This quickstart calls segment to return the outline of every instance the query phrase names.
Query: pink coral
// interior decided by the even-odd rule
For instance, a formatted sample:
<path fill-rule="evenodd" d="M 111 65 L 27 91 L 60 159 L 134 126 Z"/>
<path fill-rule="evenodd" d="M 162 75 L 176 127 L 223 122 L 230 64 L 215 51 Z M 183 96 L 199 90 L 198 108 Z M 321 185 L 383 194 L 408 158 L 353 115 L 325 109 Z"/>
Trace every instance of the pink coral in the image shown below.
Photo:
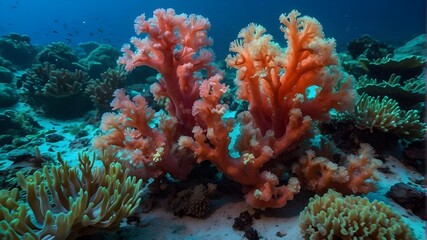
<path fill-rule="evenodd" d="M 132 52 L 130 45 L 126 44 L 122 49 L 124 56 L 119 58 L 118 63 L 124 65 L 126 70 L 130 71 L 136 67 L 145 65 L 155 69 L 162 75 L 158 82 L 152 85 L 151 90 L 156 99 L 165 98 L 169 98 L 167 109 L 170 116 L 177 119 L 178 124 L 182 125 L 190 132 L 195 123 L 191 111 L 193 104 L 199 97 L 198 91 L 199 87 L 200 74 L 195 74 L 203 70 L 207 70 L 210 77 L 217 70 L 212 66 L 213 53 L 205 48 L 212 44 L 212 40 L 207 36 L 207 31 L 210 27 L 209 21 L 201 16 L 195 15 L 188 16 L 184 14 L 176 15 L 173 9 L 158 9 L 154 11 L 154 17 L 146 20 L 144 14 L 136 18 L 135 23 L 135 30 L 138 35 L 145 33 L 148 35 L 143 39 L 134 37 L 130 40 L 137 50 Z"/>
<path fill-rule="evenodd" d="M 217 69 L 212 65 L 213 53 L 206 48 L 213 42 L 207 35 L 207 31 L 210 27 L 209 21 L 201 16 L 193 15 L 188 16 L 184 14 L 176 15 L 173 9 L 159 9 L 154 12 L 154 17 L 146 20 L 144 14 L 135 19 L 135 30 L 137 34 L 148 34 L 142 39 L 134 37 L 131 40 L 135 48 L 134 52 L 127 43 L 122 49 L 124 55 L 118 59 L 118 63 L 124 65 L 126 70 L 130 71 L 136 67 L 145 65 L 155 69 L 161 74 L 159 81 L 151 86 L 151 90 L 157 100 L 168 99 L 166 108 L 168 115 L 159 113 L 160 117 L 156 118 L 159 122 L 158 127 L 148 125 L 154 118 L 155 113 L 148 105 L 144 98 L 140 96 L 134 97 L 132 102 L 123 90 L 116 91 L 115 99 L 112 103 L 113 110 L 120 110 L 119 115 L 108 113 L 104 115 L 102 127 L 104 133 L 95 140 L 95 147 L 103 149 L 113 146 L 126 159 L 130 159 L 134 169 L 142 178 L 155 177 L 165 173 L 169 173 L 178 178 L 185 178 L 194 165 L 195 159 L 187 149 L 178 149 L 177 142 L 180 135 L 188 135 L 196 124 L 195 119 L 191 113 L 194 102 L 199 98 L 201 71 L 206 71 L 210 77 Z"/>

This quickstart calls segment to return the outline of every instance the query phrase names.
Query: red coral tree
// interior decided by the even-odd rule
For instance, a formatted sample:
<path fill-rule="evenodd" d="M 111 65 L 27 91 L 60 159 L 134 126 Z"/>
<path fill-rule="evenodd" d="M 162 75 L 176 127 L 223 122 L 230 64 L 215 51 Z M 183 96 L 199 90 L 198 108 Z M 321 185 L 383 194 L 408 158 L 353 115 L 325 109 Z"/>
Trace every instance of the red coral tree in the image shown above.
<path fill-rule="evenodd" d="M 230 142 L 228 135 L 232 128 L 230 123 L 220 123 L 223 111 L 219 111 L 214 101 L 210 100 L 216 92 L 220 92 L 215 84 L 211 88 L 209 96 L 201 95 L 203 99 L 197 101 L 192 113 L 202 120 L 207 127 L 206 131 L 199 127 L 193 128 L 194 138 L 181 137 L 180 146 L 193 149 L 199 160 L 209 159 L 225 174 L 246 187 L 246 200 L 251 206 L 259 208 L 270 207 L 281 207 L 299 191 L 299 181 L 295 178 L 291 178 L 288 185 L 279 186 L 279 177 L 264 165 L 279 155 L 296 147 L 308 135 L 313 120 L 322 121 L 328 120 L 331 108 L 340 111 L 352 109 L 353 97 L 351 78 L 342 76 L 337 66 L 337 56 L 335 52 L 335 42 L 331 39 L 325 39 L 319 21 L 309 17 L 299 17 L 298 11 L 292 11 L 289 15 L 280 15 L 280 22 L 284 25 L 281 29 L 285 34 L 289 48 L 282 49 L 272 41 L 272 36 L 265 34 L 265 30 L 262 26 L 251 24 L 239 33 L 239 39 L 232 43 L 230 49 L 236 55 L 229 55 L 226 60 L 228 65 L 238 70 L 237 81 L 239 88 L 238 97 L 249 102 L 249 111 L 240 115 L 242 125 L 240 138 L 237 145 L 241 157 L 235 158 L 230 155 L 227 147 Z M 315 89 L 314 97 L 309 95 L 309 88 Z"/>
<path fill-rule="evenodd" d="M 157 83 L 151 85 L 151 91 L 154 95 L 156 100 L 167 100 L 166 108 L 168 115 L 160 113 L 156 119 L 154 110 L 150 108 L 144 98 L 140 96 L 134 97 L 132 102 L 122 89 L 115 92 L 115 99 L 112 103 L 113 110 L 120 110 L 119 114 L 111 113 L 104 114 L 101 129 L 105 132 L 95 140 L 95 147 L 102 149 L 114 147 L 122 159 L 128 159 L 132 164 L 131 169 L 142 178 L 156 177 L 165 173 L 169 173 L 178 178 L 185 178 L 194 165 L 195 159 L 188 149 L 178 149 L 177 142 L 180 135 L 188 135 L 196 124 L 195 119 L 191 113 L 194 102 L 199 98 L 199 83 L 203 71 L 207 72 L 208 77 L 212 76 L 216 69 L 212 64 L 213 54 L 206 47 L 212 44 L 212 40 L 207 36 L 207 31 L 210 27 L 209 21 L 201 16 L 193 15 L 188 16 L 184 14 L 176 15 L 173 9 L 159 9 L 154 11 L 154 17 L 147 20 L 144 14 L 135 19 L 135 30 L 138 35 L 146 34 L 145 38 L 141 39 L 136 37 L 131 38 L 135 51 L 127 43 L 122 49 L 124 56 L 119 58 L 118 63 L 124 65 L 126 70 L 130 71 L 139 66 L 146 66 L 156 69 L 161 76 Z M 155 119 L 159 121 L 158 126 L 152 124 Z"/>

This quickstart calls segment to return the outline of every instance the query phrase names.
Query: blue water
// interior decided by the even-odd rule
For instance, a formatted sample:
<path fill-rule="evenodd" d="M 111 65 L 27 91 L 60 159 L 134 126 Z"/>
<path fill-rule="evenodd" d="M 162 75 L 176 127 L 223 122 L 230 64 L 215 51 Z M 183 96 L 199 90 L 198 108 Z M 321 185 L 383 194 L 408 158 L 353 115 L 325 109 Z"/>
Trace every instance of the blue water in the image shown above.
<path fill-rule="evenodd" d="M 304 15 L 309 15 L 316 18 L 322 23 L 326 35 L 337 40 L 338 50 L 344 50 L 347 42 L 364 34 L 369 34 L 374 38 L 388 43 L 399 44 L 407 41 L 416 36 L 425 32 L 426 26 L 426 0 L 420 0 L 368 0 L 351 1 L 335 0 L 320 1 L 316 0 L 300 0 L 296 1 L 262 0 L 239 1 L 225 0 L 208 1 L 192 0 L 160 0 L 146 1 L 126 0 L 122 1 L 106 0 L 101 1 L 87 0 L 0 0 L 0 36 L 14 32 L 30 35 L 33 44 L 45 44 L 54 41 L 64 41 L 76 46 L 79 42 L 96 41 L 111 44 L 118 47 L 128 42 L 129 38 L 134 35 L 133 24 L 135 17 L 143 13 L 148 17 L 152 17 L 152 11 L 157 8 L 174 8 L 177 13 L 194 13 L 202 15 L 210 19 L 212 26 L 210 35 L 214 40 L 213 48 L 218 58 L 224 58 L 228 52 L 229 43 L 236 38 L 237 33 L 251 21 L 263 25 L 274 37 L 276 41 L 283 45 L 283 36 L 279 29 L 280 24 L 278 18 L 281 13 L 286 13 L 293 9 L 297 9 Z"/>

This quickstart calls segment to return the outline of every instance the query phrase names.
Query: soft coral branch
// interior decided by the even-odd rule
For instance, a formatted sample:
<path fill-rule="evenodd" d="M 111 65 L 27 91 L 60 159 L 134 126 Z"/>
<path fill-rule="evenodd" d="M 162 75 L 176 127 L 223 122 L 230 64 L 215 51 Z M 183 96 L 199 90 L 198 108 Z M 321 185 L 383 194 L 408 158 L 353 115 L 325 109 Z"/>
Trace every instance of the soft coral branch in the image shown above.
<path fill-rule="evenodd" d="M 209 21 L 201 16 L 195 15 L 188 16 L 184 14 L 176 15 L 173 9 L 158 9 L 154 11 L 154 17 L 147 20 L 143 14 L 135 20 L 135 30 L 137 34 L 148 34 L 144 39 L 134 37 L 130 40 L 136 49 L 134 52 L 129 45 L 124 45 L 122 49 L 124 55 L 118 59 L 118 63 L 124 65 L 126 70 L 130 71 L 136 67 L 145 65 L 155 69 L 162 75 L 159 81 L 150 88 L 156 99 L 165 98 L 169 99 L 167 109 L 170 116 L 176 118 L 178 123 L 183 129 L 189 133 L 195 124 L 194 119 L 191 114 L 191 110 L 194 102 L 199 98 L 198 92 L 200 76 L 199 71 L 206 70 L 209 76 L 213 74 L 216 70 L 211 63 L 213 59 L 213 53 L 205 48 L 212 44 L 212 40 L 207 36 L 207 31 L 210 27 Z"/>
<path fill-rule="evenodd" d="M 130 167 L 137 176 L 144 178 L 155 177 L 169 172 L 174 177 L 182 179 L 186 177 L 195 164 L 195 159 L 188 149 L 178 149 L 177 141 L 180 136 L 190 134 L 196 122 L 196 118 L 192 114 L 193 105 L 199 98 L 199 90 L 202 73 L 206 72 L 208 76 L 214 75 L 216 68 L 212 65 L 213 53 L 206 48 L 213 42 L 207 35 L 207 31 L 210 27 L 209 21 L 203 17 L 195 15 L 175 14 L 174 9 L 156 9 L 152 18 L 146 19 L 144 14 L 135 19 L 135 30 L 138 35 L 143 34 L 147 35 L 143 39 L 135 37 L 131 38 L 133 49 L 128 43 L 122 47 L 123 56 L 118 59 L 118 63 L 124 65 L 126 70 L 130 71 L 139 66 L 146 66 L 156 69 L 160 74 L 159 81 L 151 86 L 151 90 L 156 100 L 167 98 L 166 114 L 161 112 L 156 118 L 154 111 L 148 105 L 143 97 L 137 96 L 132 99 L 125 95 L 124 90 L 118 90 L 115 94 L 115 99 L 112 104 L 114 110 L 119 110 L 118 114 L 108 113 L 104 115 L 102 122 L 103 135 L 97 138 L 95 146 L 102 149 L 111 148 L 131 163 Z M 149 125 L 153 119 L 158 120 L 158 125 Z"/>
<path fill-rule="evenodd" d="M 239 33 L 239 39 L 231 43 L 230 50 L 237 55 L 229 55 L 226 60 L 228 65 L 238 70 L 237 81 L 239 88 L 238 97 L 249 102 L 249 113 L 242 113 L 240 118 L 242 122 L 241 133 L 237 143 L 240 157 L 232 157 L 229 153 L 228 146 L 230 142 L 229 135 L 233 125 L 231 119 L 225 122 L 221 121 L 225 107 L 219 103 L 219 99 L 225 89 L 215 78 L 204 82 L 200 91 L 202 99 L 197 101 L 193 108 L 193 114 L 202 124 L 193 128 L 194 137 L 180 137 L 180 146 L 190 148 L 196 155 L 199 161 L 207 159 L 216 165 L 218 169 L 234 180 L 245 186 L 246 192 L 245 198 L 249 205 L 258 208 L 283 206 L 300 190 L 299 180 L 290 177 L 288 185 L 280 185 L 279 178 L 266 164 L 284 152 L 292 149 L 311 133 L 312 120 L 327 120 L 331 109 L 344 110 L 351 107 L 352 99 L 351 79 L 347 78 L 341 81 L 342 77 L 337 69 L 337 60 L 334 50 L 335 44 L 333 40 L 324 39 L 321 25 L 314 19 L 307 17 L 298 18 L 299 13 L 293 10 L 290 14 L 281 16 L 280 20 L 285 25 L 282 29 L 288 42 L 288 47 L 286 51 L 273 42 L 270 35 L 265 34 L 265 29 L 259 25 L 251 24 Z M 309 99 L 308 88 L 316 86 L 317 95 Z"/>
<path fill-rule="evenodd" d="M 143 96 L 137 95 L 132 100 L 126 95 L 122 88 L 114 92 L 115 99 L 110 103 L 114 110 L 119 110 L 119 113 L 106 113 L 103 115 L 101 128 L 103 134 L 95 138 L 94 147 L 102 150 L 114 148 L 113 150 L 120 155 L 118 156 L 127 167 L 132 170 L 133 174 L 145 179 L 152 177 L 157 177 L 165 173 L 169 173 L 174 176 L 180 178 L 185 178 L 194 165 L 194 159 L 185 151 L 177 151 L 177 146 L 175 140 L 181 135 L 176 128 L 176 121 L 160 113 L 160 124 L 158 127 L 149 125 L 155 116 L 155 111 L 149 107 Z"/>
<path fill-rule="evenodd" d="M 299 108 L 303 116 L 308 116 L 314 120 L 327 120 L 330 109 L 334 108 L 340 111 L 350 109 L 353 97 L 351 86 L 351 79 L 343 78 L 337 69 L 337 57 L 334 51 L 335 44 L 333 40 L 324 38 L 321 25 L 314 19 L 306 16 L 300 17 L 298 11 L 293 11 L 287 15 L 280 15 L 280 21 L 284 24 L 281 28 L 284 33 L 288 43 L 288 47 L 285 51 L 272 41 L 271 35 L 265 34 L 265 30 L 262 26 L 251 24 L 237 35 L 241 39 L 234 41 L 229 49 L 237 54 L 227 56 L 227 62 L 229 66 L 238 69 L 238 83 L 241 89 L 239 97 L 249 102 L 249 110 L 259 128 L 264 133 L 270 130 L 274 131 L 275 137 L 279 139 L 287 134 L 287 127 L 290 120 L 289 112 Z M 309 98 L 307 89 L 314 86 L 317 91 L 315 98 Z M 289 144 L 280 144 L 286 146 Z"/>
<path fill-rule="evenodd" d="M 250 119 L 247 119 L 242 137 L 246 140 L 242 140 L 251 146 L 241 153 L 240 157 L 232 157 L 229 153 L 228 146 L 230 143 L 230 139 L 229 135 L 233 128 L 233 121 L 230 119 L 222 122 L 222 118 L 228 106 L 220 103 L 220 98 L 227 89 L 227 87 L 219 82 L 221 76 L 217 75 L 207 80 L 203 81 L 200 88 L 200 93 L 201 99 L 196 102 L 193 109 L 193 113 L 198 120 L 204 123 L 204 127 L 198 126 L 194 127 L 193 131 L 194 137 L 182 136 L 179 141 L 180 147 L 191 149 L 198 158 L 198 161 L 209 160 L 222 172 L 235 181 L 240 183 L 245 186 L 246 195 L 245 196 L 247 203 L 256 208 L 275 207 L 280 207 L 285 205 L 288 200 L 292 199 L 295 193 L 299 192 L 299 185 L 298 180 L 292 178 L 288 186 L 279 186 L 279 181 L 277 176 L 270 172 L 262 170 L 263 165 L 273 157 L 273 151 L 267 144 L 269 138 L 265 138 L 258 134 L 256 129 L 250 127 Z M 245 112 L 242 118 L 245 118 Z"/>

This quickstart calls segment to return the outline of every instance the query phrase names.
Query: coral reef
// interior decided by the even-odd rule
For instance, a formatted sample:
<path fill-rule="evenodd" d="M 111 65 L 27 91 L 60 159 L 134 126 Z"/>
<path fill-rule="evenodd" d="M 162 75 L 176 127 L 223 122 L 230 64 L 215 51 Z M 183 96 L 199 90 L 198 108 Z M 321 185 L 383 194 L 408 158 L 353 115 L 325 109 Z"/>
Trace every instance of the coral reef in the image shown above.
<path fill-rule="evenodd" d="M 76 63 L 78 61 L 78 57 L 72 48 L 65 43 L 61 42 L 55 42 L 50 44 L 38 54 L 37 58 L 40 63 L 44 63 L 47 62 L 56 66 L 56 68 L 61 68 L 66 69 L 72 71 L 78 69 Z"/>
<path fill-rule="evenodd" d="M 11 34 L 0 37 L 0 56 L 14 64 L 19 67 L 23 69 L 30 66 L 34 62 L 37 51 L 35 47 L 31 45 L 31 40 L 29 36 L 15 33 L 11 33 Z"/>
<path fill-rule="evenodd" d="M 13 143 L 13 141 L 20 138 L 20 137 L 24 137 L 30 134 L 34 134 L 42 128 L 37 121 L 32 118 L 29 113 L 8 110 L 0 114 L 0 146 Z"/>
<path fill-rule="evenodd" d="M 117 66 L 116 61 L 120 54 L 120 52 L 110 45 L 106 44 L 100 44 L 89 52 L 88 52 L 86 57 L 80 59 L 78 65 L 87 71 L 91 78 L 98 78 L 102 73 L 107 71 L 110 68 L 114 68 Z"/>
<path fill-rule="evenodd" d="M 66 42 L 53 42 L 46 46 L 33 46 L 28 36 L 13 33 L 0 38 L 0 200 L 0 239 L 57 239 L 94 238 L 147 239 L 159 237 L 173 238 L 258 239 L 262 238 L 349 239 L 414 239 L 423 230 L 426 194 L 425 163 L 427 125 L 421 113 L 425 112 L 425 34 L 400 47 L 388 45 L 365 35 L 349 43 L 346 51 L 337 55 L 335 39 L 326 37 L 320 22 L 295 10 L 279 16 L 283 46 L 263 26 L 253 23 L 242 29 L 231 43 L 228 57 L 216 61 L 211 47 L 213 42 L 208 34 L 211 26 L 208 19 L 199 15 L 178 14 L 172 9 L 156 9 L 150 18 L 143 14 L 135 19 L 135 36 L 118 51 L 109 40 L 77 44 L 72 36 L 87 33 L 70 27 Z M 85 153 L 73 162 L 64 162 L 71 150 L 90 151 L 94 158 Z M 39 148 L 44 152 L 58 152 L 57 161 L 49 154 L 41 156 Z M 99 28 L 88 35 L 98 37 L 105 29 Z M 63 32 L 49 29 L 59 38 Z M 390 208 L 378 200 L 394 203 Z M 221 226 L 221 233 L 211 233 Z M 301 229 L 298 235 L 298 213 Z M 68 23 L 59 23 L 66 29 Z"/>
<path fill-rule="evenodd" d="M 273 207 L 282 207 L 300 190 L 300 184 L 296 178 L 290 178 L 288 186 L 284 185 L 280 186 L 278 176 L 268 169 L 263 168 L 269 161 L 294 148 L 310 135 L 310 131 L 313 121 L 324 121 L 328 119 L 328 113 L 331 108 L 341 111 L 351 108 L 353 96 L 351 85 L 352 79 L 341 75 L 336 66 L 337 60 L 334 51 L 335 44 L 332 40 L 324 38 L 321 26 L 314 18 L 300 17 L 298 11 L 293 11 L 288 15 L 281 15 L 282 29 L 288 42 L 288 48 L 285 52 L 274 43 L 270 35 L 264 34 L 265 29 L 258 25 L 251 24 L 239 33 L 239 39 L 231 44 L 230 50 L 236 53 L 235 57 L 231 55 L 226 59 L 229 66 L 236 68 L 239 88 L 238 97 L 249 102 L 249 111 L 240 114 L 241 130 L 236 146 L 240 153 L 240 158 L 231 157 L 228 148 L 230 141 L 228 134 L 234 129 L 231 119 L 225 122 L 221 120 L 227 106 L 219 104 L 219 98 L 228 89 L 215 78 L 204 81 L 199 94 L 203 99 L 196 102 L 193 113 L 205 123 L 193 128 L 194 140 L 187 137 L 181 137 L 180 144 L 193 150 L 200 161 L 208 159 L 229 177 L 245 186 L 247 192 L 245 198 L 249 205 L 256 208 Z M 307 88 L 317 86 L 316 97 L 308 97 Z"/>
<path fill-rule="evenodd" d="M 27 70 L 22 76 L 20 81 L 21 89 L 23 94 L 26 98 L 27 102 L 36 107 L 41 107 L 47 115 L 61 119 L 65 119 L 82 116 L 86 112 L 92 107 L 89 98 L 84 95 L 84 91 L 89 81 L 89 76 L 84 72 L 80 70 L 76 70 L 73 72 L 63 68 L 59 69 L 53 64 L 46 63 L 42 65 L 38 64 Z"/>
<path fill-rule="evenodd" d="M 121 68 L 116 68 L 114 69 L 109 69 L 101 74 L 101 79 L 90 80 L 85 90 L 85 94 L 88 95 L 97 111 L 97 115 L 102 115 L 102 113 L 107 112 L 110 108 L 110 103 L 112 99 L 115 90 L 124 87 L 127 73 Z"/>
<path fill-rule="evenodd" d="M 361 58 L 365 58 L 370 60 L 374 60 L 385 57 L 389 55 L 393 55 L 394 48 L 386 44 L 374 39 L 368 35 L 364 35 L 360 37 L 351 41 L 347 45 L 347 49 L 349 53 L 353 59 Z"/>

